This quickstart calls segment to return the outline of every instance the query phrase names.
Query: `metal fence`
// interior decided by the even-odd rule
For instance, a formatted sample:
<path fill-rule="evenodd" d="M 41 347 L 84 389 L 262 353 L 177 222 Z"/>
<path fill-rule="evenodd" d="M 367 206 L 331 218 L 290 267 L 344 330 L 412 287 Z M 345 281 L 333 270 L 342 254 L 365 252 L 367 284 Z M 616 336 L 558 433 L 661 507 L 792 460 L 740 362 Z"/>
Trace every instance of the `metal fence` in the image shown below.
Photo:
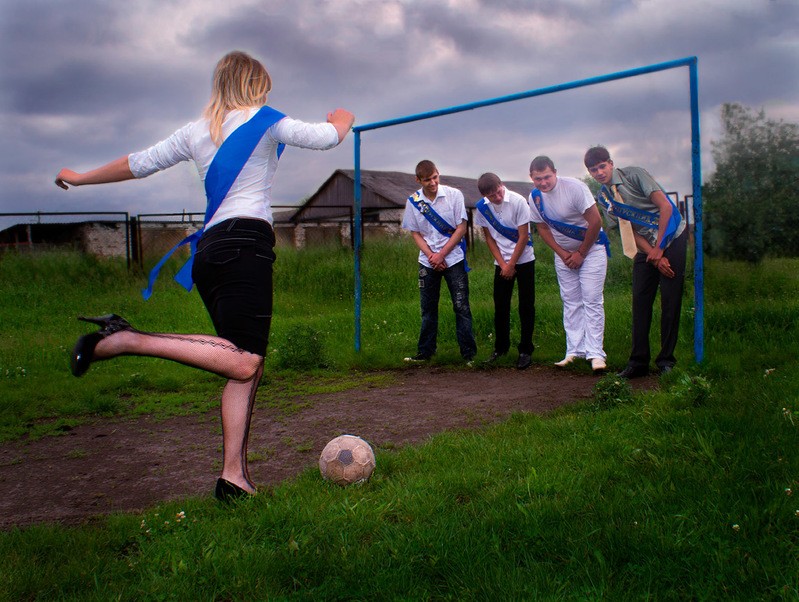
<path fill-rule="evenodd" d="M 190 233 L 203 227 L 204 213 L 196 212 L 183 212 L 179 213 L 160 213 L 140 214 L 131 218 L 132 244 L 132 254 L 134 259 L 139 266 L 144 268 L 145 258 L 163 254 L 176 245 Z"/>
<path fill-rule="evenodd" d="M 0 233 L 0 248 L 30 249 L 39 248 L 52 248 L 69 244 L 91 251 L 80 239 L 85 238 L 84 234 L 69 229 L 69 225 L 84 226 L 88 223 L 117 226 L 122 230 L 124 254 L 129 269 L 134 262 L 143 268 L 173 247 L 189 234 L 203 227 L 204 212 L 144 213 L 131 217 L 128 212 L 38 212 L 0 213 L 0 225 L 4 219 L 15 223 Z M 303 207 L 280 205 L 271 207 L 278 217 L 274 225 L 278 243 L 299 246 L 336 241 L 354 249 L 355 220 L 352 204 L 336 205 Z M 385 219 L 385 211 L 398 212 L 402 208 L 364 208 L 360 236 L 362 241 L 366 230 L 383 233 L 398 231 L 401 218 Z M 668 196 L 673 200 L 691 229 L 694 223 L 692 212 L 692 195 L 685 195 L 681 200 L 678 192 L 667 192 Z M 474 208 L 468 208 L 467 242 L 470 248 L 475 244 L 475 230 L 473 220 Z M 47 225 L 60 228 L 59 232 L 41 232 Z M 281 211 L 292 212 L 291 219 L 286 219 L 286 215 L 280 216 Z M 178 253 L 187 254 L 188 248 Z"/>

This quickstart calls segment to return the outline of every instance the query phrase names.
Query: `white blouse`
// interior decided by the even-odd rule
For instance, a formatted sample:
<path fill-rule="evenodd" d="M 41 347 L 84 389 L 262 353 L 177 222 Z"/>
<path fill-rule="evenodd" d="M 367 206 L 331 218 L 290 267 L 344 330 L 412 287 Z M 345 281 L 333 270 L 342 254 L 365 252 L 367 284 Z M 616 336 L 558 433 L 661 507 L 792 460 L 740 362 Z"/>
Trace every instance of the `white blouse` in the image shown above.
<path fill-rule="evenodd" d="M 323 150 L 335 147 L 339 142 L 336 128 L 331 123 L 308 123 L 286 117 L 268 129 L 234 183 L 225 199 L 205 228 L 230 218 L 239 217 L 262 219 L 272 223 L 271 196 L 272 183 L 277 166 L 277 148 L 280 143 L 308 149 Z M 202 119 L 186 125 L 164 140 L 143 151 L 130 154 L 127 161 L 135 178 L 143 178 L 183 161 L 193 160 L 203 183 L 208 169 L 218 149 L 211 139 L 208 119 Z M 224 139 L 237 128 L 254 116 L 258 108 L 230 111 L 224 121 L 222 130 Z"/>

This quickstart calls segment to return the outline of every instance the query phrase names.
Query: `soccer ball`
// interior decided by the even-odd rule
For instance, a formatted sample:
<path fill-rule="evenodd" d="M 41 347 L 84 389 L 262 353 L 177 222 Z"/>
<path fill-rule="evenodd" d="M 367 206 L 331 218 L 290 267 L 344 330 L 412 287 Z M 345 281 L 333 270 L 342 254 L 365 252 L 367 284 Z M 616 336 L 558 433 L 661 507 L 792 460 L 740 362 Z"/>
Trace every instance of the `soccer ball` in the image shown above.
<path fill-rule="evenodd" d="M 319 466 L 323 478 L 342 486 L 363 482 L 369 479 L 375 467 L 375 458 L 372 448 L 365 440 L 353 435 L 341 435 L 331 440 L 325 447 L 320 455 Z"/>

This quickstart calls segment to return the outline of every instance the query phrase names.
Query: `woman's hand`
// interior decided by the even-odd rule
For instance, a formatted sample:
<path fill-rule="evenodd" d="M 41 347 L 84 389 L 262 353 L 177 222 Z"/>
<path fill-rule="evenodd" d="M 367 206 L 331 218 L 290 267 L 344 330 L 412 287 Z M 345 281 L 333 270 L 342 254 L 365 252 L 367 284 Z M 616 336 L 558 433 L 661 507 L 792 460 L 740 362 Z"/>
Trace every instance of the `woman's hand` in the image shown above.
<path fill-rule="evenodd" d="M 81 176 L 78 173 L 68 169 L 62 169 L 56 177 L 55 184 L 64 190 L 68 190 L 69 186 L 67 185 L 75 186 L 79 186 L 78 180 Z"/>
<path fill-rule="evenodd" d="M 327 114 L 327 122 L 331 123 L 336 129 L 339 139 L 339 143 L 344 140 L 347 134 L 351 129 L 355 119 L 354 115 L 345 109 L 338 108 L 334 111 Z"/>

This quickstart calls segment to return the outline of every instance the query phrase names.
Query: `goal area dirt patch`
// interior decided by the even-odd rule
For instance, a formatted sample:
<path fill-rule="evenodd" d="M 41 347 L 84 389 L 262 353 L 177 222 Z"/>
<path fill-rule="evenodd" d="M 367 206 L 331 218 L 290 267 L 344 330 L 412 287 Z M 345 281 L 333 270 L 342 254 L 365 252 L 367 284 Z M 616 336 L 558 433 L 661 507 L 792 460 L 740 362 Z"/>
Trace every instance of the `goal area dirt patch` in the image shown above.
<path fill-rule="evenodd" d="M 177 417 L 161 420 L 146 417 L 93 420 L 58 436 L 0 444 L 0 529 L 46 522 L 77 524 L 111 512 L 139 512 L 159 502 L 188 496 L 211 495 L 220 470 L 222 440 L 218 411 L 206 415 Z M 476 428 L 500 421 L 517 412 L 545 413 L 561 406 L 591 397 L 596 376 L 534 364 L 530 369 L 454 370 L 427 366 L 393 372 L 394 382 L 391 386 L 364 386 L 337 393 L 314 395 L 311 402 L 290 415 L 256 402 L 250 437 L 251 475 L 258 486 L 274 485 L 315 464 L 325 444 L 338 434 L 353 433 L 367 440 L 376 450 L 421 442 L 435 433 L 454 428 Z M 634 380 L 636 388 L 656 387 L 657 377 Z M 268 396 L 268 387 L 263 387 L 258 397 Z"/>

